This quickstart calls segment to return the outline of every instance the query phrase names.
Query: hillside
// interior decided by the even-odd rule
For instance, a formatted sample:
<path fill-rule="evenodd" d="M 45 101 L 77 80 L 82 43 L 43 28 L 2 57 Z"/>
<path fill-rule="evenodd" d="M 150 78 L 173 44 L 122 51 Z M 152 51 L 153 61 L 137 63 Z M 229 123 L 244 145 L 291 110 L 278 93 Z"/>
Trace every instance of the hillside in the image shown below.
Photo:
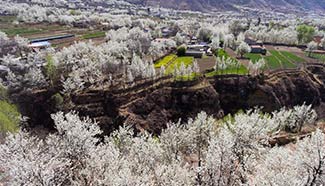
<path fill-rule="evenodd" d="M 206 78 L 191 82 L 174 82 L 167 77 L 161 79 L 157 81 L 148 81 L 134 86 L 127 89 L 120 89 L 116 88 L 107 90 L 99 89 L 88 90 L 72 96 L 71 104 L 67 102 L 64 107 L 66 112 L 70 110 L 78 111 L 80 115 L 87 116 L 98 121 L 105 133 L 109 133 L 125 123 L 129 124 L 139 130 L 146 130 L 153 133 L 158 134 L 165 128 L 168 121 L 177 121 L 181 118 L 183 122 L 190 118 L 195 117 L 200 111 L 204 111 L 210 115 L 220 118 L 226 114 L 233 114 L 242 109 L 246 110 L 258 106 L 263 107 L 263 111 L 270 112 L 285 107 L 291 107 L 305 103 L 313 105 L 320 118 L 324 118 L 325 100 L 324 89 L 325 73 L 325 64 L 308 64 L 305 70 L 283 70 L 275 71 L 265 76 L 258 77 L 240 76 L 233 75 L 221 77 Z M 23 114 L 29 118 L 29 121 L 35 125 L 43 125 L 50 129 L 53 125 L 49 113 L 54 113 L 55 109 L 51 99 L 54 93 L 50 91 L 38 91 L 32 94 L 21 94 L 19 105 Z"/>
<path fill-rule="evenodd" d="M 309 1 L 303 0 L 125 0 L 131 3 L 139 4 L 144 5 L 156 6 L 160 5 L 162 7 L 177 9 L 193 10 L 197 11 L 218 10 L 238 10 L 239 7 L 245 7 L 262 9 L 267 10 L 275 10 L 273 9 L 280 10 L 306 10 L 325 11 L 325 0 L 307 0 Z"/>

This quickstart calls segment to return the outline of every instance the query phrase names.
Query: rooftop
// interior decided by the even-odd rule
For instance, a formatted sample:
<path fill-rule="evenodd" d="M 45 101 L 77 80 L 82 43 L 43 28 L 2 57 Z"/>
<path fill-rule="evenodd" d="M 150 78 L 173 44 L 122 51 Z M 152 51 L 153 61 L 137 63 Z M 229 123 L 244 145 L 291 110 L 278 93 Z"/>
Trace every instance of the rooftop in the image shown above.
<path fill-rule="evenodd" d="M 52 44 L 47 41 L 43 41 L 41 42 L 35 42 L 28 45 L 28 47 L 34 48 L 43 47 L 47 47 L 52 46 L 50 45 Z"/>

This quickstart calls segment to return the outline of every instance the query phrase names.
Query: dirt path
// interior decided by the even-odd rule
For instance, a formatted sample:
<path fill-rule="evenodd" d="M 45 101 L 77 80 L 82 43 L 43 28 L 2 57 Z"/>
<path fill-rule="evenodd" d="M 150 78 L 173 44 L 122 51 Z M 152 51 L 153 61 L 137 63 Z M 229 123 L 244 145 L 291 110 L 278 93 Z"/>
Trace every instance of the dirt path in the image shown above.
<path fill-rule="evenodd" d="M 233 50 L 229 48 L 225 48 L 227 49 L 225 50 L 231 57 L 236 58 L 237 56 L 236 52 Z"/>
<path fill-rule="evenodd" d="M 237 58 L 237 55 L 235 51 L 229 48 L 227 48 L 226 51 L 232 58 L 236 59 L 243 65 L 247 67 L 249 63 L 250 60 L 245 58 Z"/>
<path fill-rule="evenodd" d="M 207 56 L 209 57 L 198 59 L 194 59 L 197 60 L 201 72 L 205 72 L 207 70 L 214 68 L 216 59 L 214 56 Z"/>

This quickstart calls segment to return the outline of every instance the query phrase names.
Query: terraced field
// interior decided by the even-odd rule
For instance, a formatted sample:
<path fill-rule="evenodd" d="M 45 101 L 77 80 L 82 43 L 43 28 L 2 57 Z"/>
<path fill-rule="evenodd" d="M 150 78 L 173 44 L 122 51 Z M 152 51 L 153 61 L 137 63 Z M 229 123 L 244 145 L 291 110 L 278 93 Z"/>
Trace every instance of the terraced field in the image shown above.
<path fill-rule="evenodd" d="M 53 24 L 54 25 L 44 24 L 39 24 L 31 26 L 26 24 L 14 25 L 10 23 L 2 22 L 3 17 L 0 16 L 0 31 L 4 32 L 10 37 L 12 37 L 18 35 L 28 38 L 29 37 L 36 34 L 43 34 L 52 33 L 56 31 L 60 31 L 67 30 L 70 28 L 64 26 Z"/>
<path fill-rule="evenodd" d="M 175 68 L 179 68 L 182 63 L 187 67 L 188 65 L 192 65 L 194 60 L 194 57 L 185 57 L 187 56 L 182 57 L 178 57 L 178 56 L 174 54 L 170 54 L 159 60 L 154 64 L 155 68 L 160 68 L 161 66 L 165 66 L 166 70 L 166 74 L 171 74 L 173 73 Z"/>
<path fill-rule="evenodd" d="M 154 64 L 155 68 L 159 68 L 162 66 L 168 67 L 167 66 L 169 63 L 170 62 L 174 59 L 178 58 L 177 57 L 175 54 L 172 54 L 168 55 L 159 60 Z"/>
<path fill-rule="evenodd" d="M 271 69 L 278 69 L 283 68 L 287 69 L 289 68 L 293 68 L 297 67 L 297 63 L 298 64 L 305 61 L 305 60 L 288 51 L 284 51 L 270 50 L 269 53 L 271 55 L 265 56 L 263 56 L 259 54 L 246 54 L 245 57 L 255 62 L 262 58 L 263 58 L 266 60 L 268 68 Z"/>

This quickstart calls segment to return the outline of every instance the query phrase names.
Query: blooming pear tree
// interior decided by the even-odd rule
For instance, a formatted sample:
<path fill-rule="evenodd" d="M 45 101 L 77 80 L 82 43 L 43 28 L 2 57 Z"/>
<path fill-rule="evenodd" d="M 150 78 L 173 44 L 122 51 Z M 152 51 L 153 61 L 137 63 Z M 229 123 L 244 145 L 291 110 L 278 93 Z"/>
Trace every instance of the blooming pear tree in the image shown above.
<path fill-rule="evenodd" d="M 321 45 L 324 50 L 325 50 L 325 36 L 324 36 L 321 41 Z"/>
<path fill-rule="evenodd" d="M 256 76 L 262 73 L 262 72 L 265 67 L 266 63 L 264 59 L 265 58 L 262 58 L 260 59 L 254 63 L 251 61 L 249 61 L 248 68 L 249 71 L 251 75 Z"/>
<path fill-rule="evenodd" d="M 220 41 L 219 37 L 213 37 L 212 40 L 211 44 L 211 48 L 214 50 L 216 50 L 220 48 Z"/>
<path fill-rule="evenodd" d="M 311 42 L 307 44 L 307 48 L 306 51 L 307 51 L 309 56 L 311 56 L 311 55 L 315 49 L 316 51 L 318 47 L 318 45 L 315 41 L 311 41 Z"/>
<path fill-rule="evenodd" d="M 57 131 L 41 139 L 22 130 L 15 134 L 9 134 L 4 143 L 0 145 L 0 164 L 5 176 L 4 181 L 15 185 L 27 184 L 36 185 L 136 185 L 217 185 L 258 185 L 269 184 L 288 185 L 297 184 L 318 185 L 324 183 L 324 175 L 322 171 L 324 167 L 324 156 L 325 134 L 319 130 L 293 144 L 294 148 L 284 146 L 280 147 L 269 147 L 268 142 L 273 133 L 284 121 L 289 123 L 301 120 L 305 123 L 312 117 L 289 117 L 283 112 L 295 113 L 299 116 L 313 112 L 309 106 L 298 106 L 293 110 L 283 110 L 270 114 L 262 114 L 260 108 L 243 112 L 221 122 L 203 112 L 198 114 L 195 119 L 190 119 L 184 125 L 180 122 L 168 124 L 159 137 L 155 137 L 147 133 L 135 135 L 131 126 L 121 127 L 110 135 L 102 139 L 98 138 L 102 133 L 97 124 L 88 118 L 80 118 L 74 111 L 66 114 L 60 113 L 52 115 Z"/>
<path fill-rule="evenodd" d="M 177 46 L 179 46 L 185 43 L 186 39 L 187 38 L 185 38 L 178 32 L 174 38 L 175 41 Z"/>
<path fill-rule="evenodd" d="M 5 42 L 9 40 L 9 38 L 6 33 L 0 31 L 0 40 L 1 42 Z"/>
<path fill-rule="evenodd" d="M 237 48 L 236 51 L 239 56 L 240 54 L 241 59 L 242 58 L 244 54 L 249 53 L 250 53 L 251 49 L 251 48 L 247 43 L 243 42 L 241 42 Z"/>
<path fill-rule="evenodd" d="M 234 35 L 230 34 L 228 34 L 224 36 L 224 41 L 223 46 L 225 50 L 227 47 L 234 48 L 235 46 L 235 40 Z"/>
<path fill-rule="evenodd" d="M 253 38 L 253 39 L 258 40 L 264 42 L 280 44 L 294 45 L 298 44 L 298 34 L 295 27 L 294 26 L 290 26 L 283 29 L 271 28 L 271 29 L 261 25 L 259 26 L 253 26 L 248 30 L 246 31 L 246 35 Z"/>

